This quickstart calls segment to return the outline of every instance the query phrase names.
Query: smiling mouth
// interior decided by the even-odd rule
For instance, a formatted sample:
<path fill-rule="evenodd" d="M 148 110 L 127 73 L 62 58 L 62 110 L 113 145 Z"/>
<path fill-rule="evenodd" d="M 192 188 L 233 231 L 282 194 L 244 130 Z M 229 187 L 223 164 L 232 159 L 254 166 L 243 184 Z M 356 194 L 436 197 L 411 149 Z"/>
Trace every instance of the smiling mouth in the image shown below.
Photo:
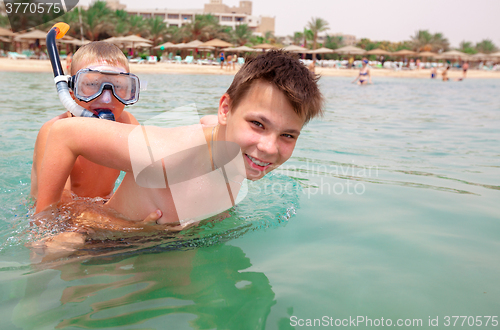
<path fill-rule="evenodd" d="M 263 162 L 247 154 L 245 154 L 250 163 L 250 165 L 253 165 L 253 167 L 261 170 L 264 169 L 270 165 L 272 163 L 267 162 Z"/>

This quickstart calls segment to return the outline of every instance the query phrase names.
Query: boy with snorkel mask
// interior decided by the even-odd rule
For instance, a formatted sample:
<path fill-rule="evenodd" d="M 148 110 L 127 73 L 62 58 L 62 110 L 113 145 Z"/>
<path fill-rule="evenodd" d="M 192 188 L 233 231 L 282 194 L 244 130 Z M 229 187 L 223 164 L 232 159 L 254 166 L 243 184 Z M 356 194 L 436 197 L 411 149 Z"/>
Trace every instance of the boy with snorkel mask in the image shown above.
<path fill-rule="evenodd" d="M 71 95 L 77 104 L 91 112 L 94 116 L 126 124 L 139 125 L 135 117 L 124 109 L 126 105 L 132 105 L 138 101 L 140 87 L 138 78 L 134 75 L 129 73 L 129 67 L 127 59 L 118 47 L 110 43 L 104 42 L 93 42 L 82 47 L 74 54 L 70 71 L 71 78 L 69 84 Z M 64 186 L 63 201 L 70 201 L 72 193 L 78 197 L 103 198 L 109 198 L 115 186 L 115 182 L 121 171 L 91 162 L 82 157 L 78 157 Z M 35 200 L 38 196 L 39 184 L 39 178 L 48 135 L 52 125 L 60 120 L 73 117 L 70 110 L 44 123 L 39 132 L 35 143 L 31 179 L 31 195 Z"/>

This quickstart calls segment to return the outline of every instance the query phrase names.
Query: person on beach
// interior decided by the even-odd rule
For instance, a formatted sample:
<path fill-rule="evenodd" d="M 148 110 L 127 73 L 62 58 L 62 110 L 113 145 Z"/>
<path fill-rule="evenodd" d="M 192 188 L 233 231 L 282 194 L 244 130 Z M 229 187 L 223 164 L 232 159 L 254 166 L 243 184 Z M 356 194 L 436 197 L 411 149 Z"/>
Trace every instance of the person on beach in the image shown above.
<path fill-rule="evenodd" d="M 364 57 L 362 63 L 362 67 L 360 70 L 358 75 L 352 83 L 354 83 L 358 80 L 358 85 L 365 85 L 369 83 L 372 84 L 371 76 L 369 67 L 368 66 L 368 60 Z"/>
<path fill-rule="evenodd" d="M 223 69 L 225 57 L 224 56 L 224 52 L 221 51 L 219 57 L 220 55 L 220 59 L 221 69 Z"/>
<path fill-rule="evenodd" d="M 227 70 L 231 70 L 232 68 L 232 55 L 228 54 L 230 55 L 227 55 L 227 65 L 226 63 Z"/>
<path fill-rule="evenodd" d="M 82 156 L 99 164 L 127 172 L 120 186 L 102 209 L 118 222 L 163 230 L 173 226 L 182 229 L 194 223 L 183 222 L 179 213 L 179 203 L 174 201 L 173 194 L 175 175 L 189 177 L 188 168 L 193 164 L 199 164 L 199 168 L 195 166 L 194 171 L 224 171 L 224 166 L 216 156 L 219 142 L 236 144 L 240 152 L 238 159 L 242 162 L 241 173 L 229 178 L 223 186 L 235 190 L 231 193 L 235 196 L 242 179 L 257 180 L 278 167 L 290 158 L 303 126 L 313 118 L 322 114 L 323 98 L 317 84 L 318 76 L 313 75 L 294 56 L 282 51 L 270 51 L 249 61 L 239 70 L 227 92 L 220 97 L 216 125 L 209 126 L 196 125 L 170 129 L 140 126 L 85 118 L 75 118 L 55 122 L 49 134 L 39 180 L 39 194 L 36 209 L 37 214 L 60 201 L 66 179 L 77 159 Z M 164 189 L 143 188 L 137 183 L 132 170 L 134 163 L 143 162 L 147 168 L 153 153 L 168 154 L 168 149 L 184 150 L 174 154 L 180 156 L 169 160 L 165 158 L 154 163 L 164 176 Z M 212 187 L 192 187 L 181 196 L 187 198 L 194 196 L 199 203 L 213 194 Z M 68 240 L 74 248 L 83 245 L 90 232 L 75 231 L 63 239 L 66 249 Z M 129 141 L 136 142 L 147 138 L 149 152 L 134 156 Z M 156 210 L 163 210 L 162 216 L 153 224 L 142 220 Z M 199 148 L 195 153 L 183 152 L 194 145 L 207 149 L 207 158 L 203 159 Z M 201 133 L 202 146 L 192 140 L 198 128 Z M 231 207 L 229 203 L 225 209 L 215 209 L 209 212 L 220 213 Z M 188 210 L 195 212 L 191 202 Z M 234 179 L 239 175 L 243 176 L 241 180 Z M 226 154 L 222 146 L 220 153 Z"/>
<path fill-rule="evenodd" d="M 442 81 L 449 81 L 448 72 L 448 71 L 450 67 L 448 66 L 443 70 L 442 75 Z"/>
<path fill-rule="evenodd" d="M 431 79 L 433 79 L 437 78 L 437 69 L 436 67 L 432 67 L 431 70 Z"/>
<path fill-rule="evenodd" d="M 115 90 L 103 89 L 87 102 L 80 100 L 72 93 L 73 97 L 78 104 L 97 115 L 101 111 L 110 111 L 117 122 L 127 124 L 138 125 L 138 122 L 133 115 L 124 110 L 125 104 L 116 97 L 114 93 L 120 93 L 117 89 L 116 82 L 123 80 L 127 83 L 131 78 L 127 59 L 118 47 L 110 43 L 104 42 L 94 42 L 80 48 L 73 56 L 69 73 L 76 76 L 83 84 L 85 79 L 93 79 L 98 83 L 108 82 L 114 86 Z M 73 194 L 80 197 L 94 197 L 109 198 L 113 191 L 116 180 L 120 174 L 119 170 L 106 167 L 89 161 L 81 156 L 77 158 L 64 185 L 63 201 L 71 201 Z M 72 117 L 72 113 L 68 111 L 44 123 L 40 130 L 35 143 L 31 176 L 31 196 L 36 199 L 40 188 L 39 181 L 48 136 L 52 126 L 59 121 L 63 121 Z M 109 74 L 101 74 L 105 71 Z M 91 122 L 99 121 L 95 119 Z"/>
<path fill-rule="evenodd" d="M 309 71 L 313 74 L 315 74 L 316 59 L 313 59 L 311 63 L 310 63 L 308 67 Z"/>
<path fill-rule="evenodd" d="M 463 78 L 465 79 L 467 75 L 467 71 L 469 67 L 469 63 L 468 62 L 464 62 L 462 66 L 463 72 Z"/>

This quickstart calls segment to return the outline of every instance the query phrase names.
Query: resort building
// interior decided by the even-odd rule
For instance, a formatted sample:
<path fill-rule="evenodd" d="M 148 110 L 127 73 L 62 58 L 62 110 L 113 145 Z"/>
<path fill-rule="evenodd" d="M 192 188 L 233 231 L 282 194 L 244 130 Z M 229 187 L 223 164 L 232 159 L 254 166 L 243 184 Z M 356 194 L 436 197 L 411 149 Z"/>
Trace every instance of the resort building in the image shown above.
<path fill-rule="evenodd" d="M 230 7 L 222 3 L 222 0 L 211 0 L 201 9 L 170 9 L 166 8 L 162 9 L 131 9 L 127 8 L 117 0 L 106 0 L 108 7 L 113 10 L 120 9 L 127 11 L 131 15 L 139 15 L 145 18 L 162 17 L 167 26 L 175 26 L 179 27 L 185 24 L 191 23 L 194 19 L 195 15 L 207 14 L 211 14 L 217 18 L 220 25 L 226 26 L 230 26 L 234 29 L 238 25 L 243 24 L 247 24 L 250 29 L 255 33 L 263 34 L 269 31 L 274 34 L 275 30 L 275 17 L 263 16 L 256 16 L 252 15 L 252 1 L 240 1 L 238 7 Z"/>

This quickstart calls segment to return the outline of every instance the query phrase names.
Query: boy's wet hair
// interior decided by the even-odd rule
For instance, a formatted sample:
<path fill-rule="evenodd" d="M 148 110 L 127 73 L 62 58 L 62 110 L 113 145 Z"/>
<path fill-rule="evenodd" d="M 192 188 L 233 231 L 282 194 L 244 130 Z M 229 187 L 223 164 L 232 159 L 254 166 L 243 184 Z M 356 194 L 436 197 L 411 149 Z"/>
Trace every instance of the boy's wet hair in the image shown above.
<path fill-rule="evenodd" d="M 282 91 L 292 106 L 295 112 L 307 122 L 314 117 L 323 115 L 323 104 L 324 100 L 317 84 L 319 76 L 310 72 L 307 67 L 291 54 L 287 52 L 279 50 L 272 50 L 247 61 L 238 72 L 235 76 L 233 81 L 227 92 L 231 101 L 231 110 L 236 109 L 238 105 L 250 89 L 253 83 L 258 80 L 269 82 Z"/>
<path fill-rule="evenodd" d="M 112 66 L 122 66 L 126 68 L 127 72 L 129 71 L 129 67 L 128 60 L 120 49 L 114 44 L 102 41 L 96 41 L 83 46 L 76 51 L 72 58 L 71 67 L 71 75 L 76 74 L 76 68 L 79 67 L 82 62 L 89 63 L 87 64 L 98 62 L 104 62 Z"/>

